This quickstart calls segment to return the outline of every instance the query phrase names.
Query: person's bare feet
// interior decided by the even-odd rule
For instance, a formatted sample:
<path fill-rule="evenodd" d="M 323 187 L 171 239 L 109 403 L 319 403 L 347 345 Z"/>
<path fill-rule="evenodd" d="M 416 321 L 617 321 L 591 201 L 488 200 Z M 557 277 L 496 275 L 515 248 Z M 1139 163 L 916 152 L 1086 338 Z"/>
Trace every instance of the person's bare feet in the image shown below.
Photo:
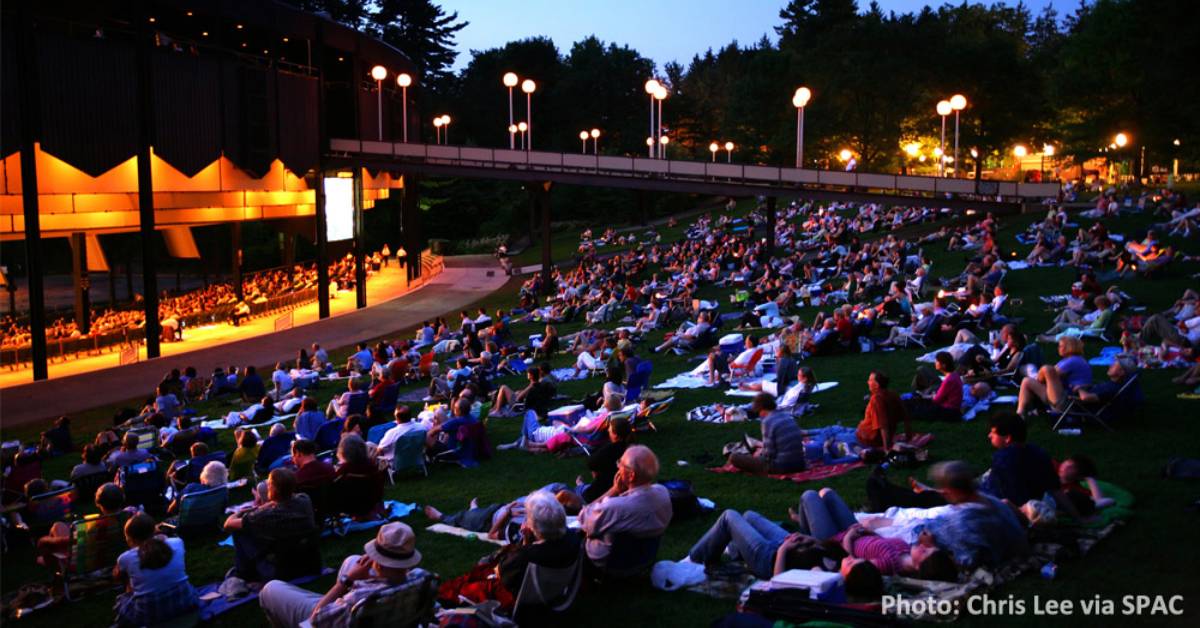
<path fill-rule="evenodd" d="M 444 515 L 434 507 L 430 505 L 426 505 L 423 509 L 425 515 L 429 519 L 435 522 L 439 522 L 443 519 Z"/>
<path fill-rule="evenodd" d="M 474 509 L 478 508 L 478 501 L 477 497 L 473 497 L 470 501 L 468 506 L 472 509 Z"/>
<path fill-rule="evenodd" d="M 800 517 L 796 510 L 790 507 L 787 509 L 788 515 L 790 520 L 796 523 L 801 523 Z"/>

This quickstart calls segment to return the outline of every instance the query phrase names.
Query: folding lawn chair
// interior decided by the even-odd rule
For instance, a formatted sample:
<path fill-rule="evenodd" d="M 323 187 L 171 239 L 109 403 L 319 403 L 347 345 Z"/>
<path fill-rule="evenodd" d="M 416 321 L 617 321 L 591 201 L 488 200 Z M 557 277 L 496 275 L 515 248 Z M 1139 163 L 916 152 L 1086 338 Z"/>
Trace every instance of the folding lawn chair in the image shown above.
<path fill-rule="evenodd" d="M 224 518 L 224 511 L 228 503 L 228 489 L 222 485 L 182 495 L 180 499 L 178 517 L 162 522 L 159 526 L 161 530 L 172 533 L 186 539 L 202 536 L 206 534 L 219 532 Z"/>
<path fill-rule="evenodd" d="M 66 552 L 53 556 L 57 561 L 56 577 L 63 582 L 64 597 L 71 601 L 70 580 L 72 574 L 79 577 L 95 574 L 100 578 L 109 578 L 111 569 L 116 563 L 119 556 L 128 549 L 124 533 L 124 525 L 133 514 L 127 510 L 122 510 L 115 513 L 99 516 L 91 516 L 74 521 L 70 524 L 71 542 Z"/>

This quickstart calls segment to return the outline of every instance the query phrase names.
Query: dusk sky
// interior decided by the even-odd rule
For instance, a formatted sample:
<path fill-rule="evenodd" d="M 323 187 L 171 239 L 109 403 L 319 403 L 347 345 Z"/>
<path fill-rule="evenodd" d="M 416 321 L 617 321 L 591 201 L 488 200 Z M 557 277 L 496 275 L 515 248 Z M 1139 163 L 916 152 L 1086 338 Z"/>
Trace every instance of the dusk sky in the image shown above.
<path fill-rule="evenodd" d="M 471 24 L 458 34 L 458 56 L 454 68 L 461 70 L 471 59 L 469 51 L 498 47 L 510 41 L 541 35 L 549 36 L 564 55 L 574 42 L 594 33 L 602 41 L 629 45 L 656 62 L 659 67 L 673 59 L 685 65 L 693 56 L 710 48 L 717 49 L 734 40 L 744 44 L 758 41 L 764 34 L 775 40 L 774 27 L 780 23 L 778 13 L 787 0 L 551 0 L 439 0 L 446 12 L 456 11 Z M 942 4 L 911 0 L 878 0 L 884 11 L 915 12 L 927 5 L 938 6 Z M 1061 16 L 1074 11 L 1080 0 L 1029 0 L 1027 4 L 1035 15 L 1048 3 L 1054 5 Z M 860 11 L 869 4 L 860 0 Z"/>

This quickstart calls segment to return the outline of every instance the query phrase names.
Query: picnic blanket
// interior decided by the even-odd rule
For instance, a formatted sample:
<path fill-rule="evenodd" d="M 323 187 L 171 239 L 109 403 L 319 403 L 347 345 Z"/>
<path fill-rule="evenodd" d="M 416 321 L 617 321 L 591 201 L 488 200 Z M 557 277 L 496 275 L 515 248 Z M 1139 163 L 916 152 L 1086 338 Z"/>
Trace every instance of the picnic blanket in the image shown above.
<path fill-rule="evenodd" d="M 223 418 L 204 421 L 200 423 L 201 427 L 206 427 L 215 430 L 221 430 L 237 428 L 246 429 L 254 429 L 262 427 L 268 427 L 272 425 L 290 420 L 294 420 L 297 415 L 296 413 L 289 413 L 275 416 L 268 420 L 257 424 L 243 424 L 235 426 L 230 426 L 226 424 Z"/>
<path fill-rule="evenodd" d="M 787 480 L 798 483 L 821 480 L 839 476 L 865 465 L 860 461 L 829 464 L 822 464 L 811 466 L 804 471 L 786 474 L 768 474 L 767 477 L 779 480 Z M 724 466 L 707 469 L 716 473 L 745 473 L 727 462 Z"/>
<path fill-rule="evenodd" d="M 481 541 L 501 546 L 507 546 L 508 542 L 502 539 L 492 539 L 488 537 L 486 533 L 478 533 L 470 530 L 441 523 L 437 523 L 425 528 L 429 531 L 441 534 L 446 534 L 468 539 Z"/>
<path fill-rule="evenodd" d="M 258 592 L 250 591 L 240 597 L 229 599 L 217 592 L 223 582 L 216 582 L 195 588 L 199 598 L 199 618 L 201 622 L 207 622 L 225 613 L 258 599 Z M 294 585 L 303 585 L 334 573 L 334 569 L 325 566 L 320 573 L 302 577 L 289 581 Z"/>
<path fill-rule="evenodd" d="M 340 517 L 335 525 L 327 526 L 322 530 L 321 537 L 326 538 L 333 536 L 344 536 L 348 534 L 376 529 L 391 521 L 396 521 L 405 517 L 418 508 L 415 503 L 403 503 L 387 499 L 383 504 L 385 512 L 380 518 L 363 521 L 356 521 L 352 518 L 347 516 Z M 231 534 L 217 544 L 220 546 L 234 547 L 233 538 Z M 233 512 L 246 509 L 246 504 L 228 507 L 226 512 Z"/>
<path fill-rule="evenodd" d="M 1089 365 L 1106 367 L 1112 365 L 1115 361 L 1117 356 L 1122 353 L 1123 349 L 1119 346 L 1108 346 L 1102 348 L 1098 356 L 1088 360 Z"/>
<path fill-rule="evenodd" d="M 577 371 L 572 367 L 563 367 L 565 368 L 553 369 L 550 374 L 561 382 L 586 379 L 590 376 L 588 370 Z"/>
<path fill-rule="evenodd" d="M 1114 505 L 1101 510 L 1094 521 L 1082 526 L 1062 525 L 1068 522 L 1060 518 L 1059 525 L 1043 529 L 1034 529 L 1031 533 L 1031 553 L 992 568 L 979 567 L 965 579 L 954 583 L 923 580 L 901 576 L 884 576 L 884 587 L 886 595 L 901 595 L 910 599 L 933 599 L 949 602 L 954 609 L 965 609 L 965 598 L 1003 585 L 1026 573 L 1039 569 L 1046 564 L 1085 555 L 1101 540 L 1109 536 L 1132 515 L 1133 496 L 1127 491 L 1108 482 L 1098 481 L 1104 494 L 1116 501 Z M 954 621 L 957 614 L 943 615 L 904 615 L 907 619 L 927 620 L 943 622 Z M 911 605 L 910 610 L 926 610 L 920 605 Z"/>
<path fill-rule="evenodd" d="M 758 391 L 734 389 L 724 391 L 727 396 L 744 397 L 752 398 L 758 394 Z M 828 390 L 839 385 L 839 382 L 819 382 L 809 394 L 814 394 Z"/>

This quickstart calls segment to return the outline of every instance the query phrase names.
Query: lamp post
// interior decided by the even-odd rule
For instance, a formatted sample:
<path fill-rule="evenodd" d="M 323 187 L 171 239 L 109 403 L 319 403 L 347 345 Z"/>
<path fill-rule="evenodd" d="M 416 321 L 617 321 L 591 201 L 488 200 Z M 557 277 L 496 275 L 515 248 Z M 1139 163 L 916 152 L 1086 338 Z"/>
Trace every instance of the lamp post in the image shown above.
<path fill-rule="evenodd" d="M 724 144 L 724 148 L 727 153 L 727 163 L 731 163 L 731 155 L 734 148 L 734 142 L 728 141 Z"/>
<path fill-rule="evenodd" d="M 532 121 L 531 100 L 532 94 L 536 89 L 536 84 L 533 80 L 525 79 L 522 83 L 521 87 L 527 98 L 527 136 L 525 144 L 527 150 L 532 150 Z"/>
<path fill-rule="evenodd" d="M 372 78 L 377 81 L 377 112 L 378 134 L 378 140 L 382 142 L 382 81 L 387 78 L 387 69 L 381 65 L 377 65 L 372 68 L 370 73 Z"/>
<path fill-rule="evenodd" d="M 440 116 L 434 119 L 433 124 L 435 128 L 435 143 L 441 145 L 441 128 L 444 123 Z"/>
<path fill-rule="evenodd" d="M 658 101 L 657 122 L 657 134 L 660 139 L 663 137 L 662 130 L 663 125 L 662 120 L 662 104 L 668 94 L 667 89 L 660 84 L 658 89 L 653 96 Z M 664 158 L 666 143 L 659 141 L 659 158 Z"/>
<path fill-rule="evenodd" d="M 600 130 L 598 128 L 594 128 L 590 130 L 590 135 L 593 141 L 594 154 L 598 156 L 598 139 L 601 134 Z"/>
<path fill-rule="evenodd" d="M 952 104 L 948 101 L 944 100 L 937 103 L 936 110 L 941 119 L 941 133 L 939 145 L 940 152 L 938 166 L 938 177 L 944 176 L 944 162 L 941 158 L 944 153 L 946 117 L 952 110 Z"/>
<path fill-rule="evenodd" d="M 665 135 L 661 135 L 659 138 L 660 152 L 660 158 L 666 159 L 666 150 L 669 143 L 669 137 Z"/>
<path fill-rule="evenodd" d="M 797 89 L 793 95 L 792 104 L 797 110 L 796 168 L 802 168 L 803 158 L 803 146 L 804 112 L 805 108 L 811 97 L 811 91 L 806 87 L 801 86 Z"/>
<path fill-rule="evenodd" d="M 586 148 L 587 142 L 589 135 L 587 131 L 582 131 L 578 134 L 581 141 L 581 154 L 586 154 Z"/>
<path fill-rule="evenodd" d="M 402 110 L 403 122 L 402 126 L 403 130 L 403 142 L 408 143 L 407 122 L 407 89 L 412 83 L 412 77 L 406 73 L 400 73 L 397 78 L 397 82 L 402 90 Z"/>
<path fill-rule="evenodd" d="M 451 117 L 447 114 L 441 115 L 442 125 L 444 127 L 443 140 L 443 144 L 448 144 L 448 138 L 449 126 L 451 122 Z"/>
<path fill-rule="evenodd" d="M 648 157 L 653 158 L 654 154 L 655 118 L 655 95 L 661 87 L 657 80 L 651 79 L 645 83 L 644 88 L 649 97 L 650 110 L 649 127 L 650 140 L 647 142 L 648 150 Z"/>
<path fill-rule="evenodd" d="M 513 88 L 519 83 L 519 78 L 514 72 L 508 72 L 503 75 L 502 83 L 507 87 L 508 93 L 508 119 L 510 131 L 510 150 L 515 148 L 515 133 L 511 130 L 513 126 Z"/>
<path fill-rule="evenodd" d="M 960 113 L 967 105 L 966 97 L 960 94 L 955 94 L 949 101 L 952 108 L 955 114 L 955 135 L 953 161 L 955 169 L 955 177 L 958 178 L 959 174 L 959 119 Z"/>
<path fill-rule="evenodd" d="M 716 157 L 717 153 L 720 149 L 720 145 L 715 141 L 709 144 L 709 149 L 712 155 L 712 162 L 716 163 Z"/>
<path fill-rule="evenodd" d="M 1045 178 L 1045 158 L 1048 156 L 1053 157 L 1055 153 L 1055 147 L 1050 144 L 1044 144 L 1041 155 L 1040 172 L 1043 182 Z"/>
<path fill-rule="evenodd" d="M 979 153 L 977 148 L 972 147 L 969 152 L 972 158 L 972 165 L 975 172 L 975 179 L 978 180 L 980 174 Z"/>
<path fill-rule="evenodd" d="M 523 121 L 516 124 L 517 128 L 521 135 L 521 141 L 520 146 L 521 150 L 526 150 L 526 133 L 528 129 L 528 124 Z"/>
<path fill-rule="evenodd" d="M 1124 148 L 1129 143 L 1129 138 L 1127 134 L 1123 132 L 1120 132 L 1115 135 L 1112 143 L 1110 147 L 1117 151 Z M 1118 181 L 1120 178 L 1120 172 L 1123 168 L 1124 162 L 1123 158 L 1118 161 Z"/>
<path fill-rule="evenodd" d="M 1019 183 L 1022 179 L 1022 161 L 1027 155 L 1027 150 L 1025 146 L 1021 144 L 1019 144 L 1013 147 L 1013 153 L 1017 160 L 1017 180 Z"/>
<path fill-rule="evenodd" d="M 508 127 L 508 132 L 510 136 L 510 149 L 515 149 L 515 142 L 516 134 L 518 131 L 518 127 L 514 124 L 510 124 Z"/>

